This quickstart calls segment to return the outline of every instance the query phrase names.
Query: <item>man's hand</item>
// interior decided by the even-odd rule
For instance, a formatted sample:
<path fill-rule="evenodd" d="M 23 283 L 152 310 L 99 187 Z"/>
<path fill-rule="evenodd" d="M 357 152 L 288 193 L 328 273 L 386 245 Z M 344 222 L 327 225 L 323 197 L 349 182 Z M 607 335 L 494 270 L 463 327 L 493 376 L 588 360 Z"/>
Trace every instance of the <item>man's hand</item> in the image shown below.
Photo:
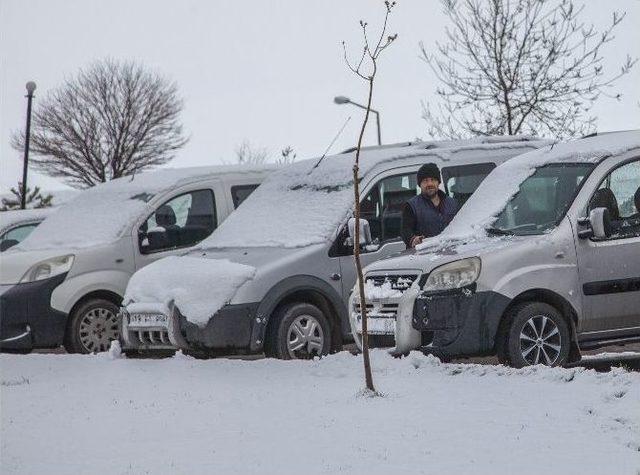
<path fill-rule="evenodd" d="M 411 238 L 410 245 L 411 248 L 414 248 L 423 241 L 424 237 L 424 236 L 419 235 L 421 236 L 415 236 Z"/>

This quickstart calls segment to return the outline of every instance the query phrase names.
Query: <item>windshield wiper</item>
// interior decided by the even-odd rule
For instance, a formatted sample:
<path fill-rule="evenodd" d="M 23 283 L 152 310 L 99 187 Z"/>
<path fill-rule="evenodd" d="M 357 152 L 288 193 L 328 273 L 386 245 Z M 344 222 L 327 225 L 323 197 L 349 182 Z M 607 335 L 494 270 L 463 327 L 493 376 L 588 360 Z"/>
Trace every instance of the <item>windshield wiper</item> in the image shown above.
<path fill-rule="evenodd" d="M 500 228 L 492 227 L 488 227 L 490 228 L 486 228 L 487 233 L 491 235 L 513 235 L 516 234 L 512 231 Z"/>

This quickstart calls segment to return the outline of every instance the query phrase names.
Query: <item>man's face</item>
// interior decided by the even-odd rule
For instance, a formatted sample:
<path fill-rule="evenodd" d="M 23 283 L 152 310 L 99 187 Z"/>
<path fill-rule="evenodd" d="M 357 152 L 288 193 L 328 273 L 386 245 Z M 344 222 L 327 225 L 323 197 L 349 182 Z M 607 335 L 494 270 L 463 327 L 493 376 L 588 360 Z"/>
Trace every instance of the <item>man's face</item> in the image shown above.
<path fill-rule="evenodd" d="M 439 181 L 431 177 L 427 177 L 422 180 L 420 184 L 421 192 L 422 194 L 427 196 L 431 198 L 437 194 L 439 185 Z"/>

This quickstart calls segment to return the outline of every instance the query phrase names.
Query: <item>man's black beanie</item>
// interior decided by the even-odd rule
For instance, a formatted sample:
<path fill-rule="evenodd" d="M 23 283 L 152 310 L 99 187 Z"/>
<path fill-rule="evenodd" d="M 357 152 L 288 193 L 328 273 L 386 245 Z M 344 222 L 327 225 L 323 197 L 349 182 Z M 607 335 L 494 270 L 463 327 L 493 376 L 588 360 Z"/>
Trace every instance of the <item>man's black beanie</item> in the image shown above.
<path fill-rule="evenodd" d="M 432 178 L 438 180 L 438 182 L 441 182 L 441 175 L 438 166 L 434 163 L 428 163 L 421 166 L 417 173 L 417 182 L 418 186 L 425 178 Z"/>

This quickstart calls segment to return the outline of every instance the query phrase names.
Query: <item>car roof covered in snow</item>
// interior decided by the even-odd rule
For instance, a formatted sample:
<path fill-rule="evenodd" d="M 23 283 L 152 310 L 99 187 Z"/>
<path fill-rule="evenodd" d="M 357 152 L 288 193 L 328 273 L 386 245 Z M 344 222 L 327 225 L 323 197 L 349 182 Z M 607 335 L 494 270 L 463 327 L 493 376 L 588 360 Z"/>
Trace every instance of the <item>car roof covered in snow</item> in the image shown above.
<path fill-rule="evenodd" d="M 19 210 L 12 210 L 0 212 L 0 233 L 2 233 L 6 230 L 16 225 L 34 223 L 42 221 L 56 211 L 58 208 L 47 207 L 49 208 L 43 208 Z"/>
<path fill-rule="evenodd" d="M 418 250 L 430 248 L 445 240 L 453 240 L 486 237 L 485 229 L 492 224 L 510 199 L 517 193 L 522 182 L 542 166 L 557 163 L 592 163 L 596 165 L 606 158 L 623 154 L 640 148 L 640 130 L 605 133 L 565 142 L 552 144 L 518 156 L 498 166 L 480 185 L 476 191 L 473 199 L 469 200 L 437 239 L 428 239 L 418 246 Z"/>
<path fill-rule="evenodd" d="M 353 167 L 355 151 L 349 150 L 341 154 L 297 162 L 270 175 L 260 187 L 209 237 L 201 243 L 200 248 L 250 247 L 300 247 L 325 242 L 330 239 L 352 210 L 354 200 L 353 191 Z M 368 180 L 385 169 L 422 163 L 431 161 L 440 165 L 455 164 L 458 160 L 498 151 L 506 155 L 517 155 L 552 142 L 535 137 L 485 137 L 463 140 L 404 143 L 363 149 L 360 158 L 360 179 Z"/>
<path fill-rule="evenodd" d="M 167 168 L 112 180 L 85 190 L 59 208 L 57 212 L 39 226 L 22 242 L 13 248 L 13 252 L 24 250 L 38 250 L 58 248 L 83 248 L 111 242 L 120 238 L 129 227 L 131 222 L 148 208 L 150 213 L 149 202 L 158 194 L 195 182 L 225 175 L 258 173 L 273 169 L 274 165 L 247 166 L 243 165 L 178 168 Z"/>

